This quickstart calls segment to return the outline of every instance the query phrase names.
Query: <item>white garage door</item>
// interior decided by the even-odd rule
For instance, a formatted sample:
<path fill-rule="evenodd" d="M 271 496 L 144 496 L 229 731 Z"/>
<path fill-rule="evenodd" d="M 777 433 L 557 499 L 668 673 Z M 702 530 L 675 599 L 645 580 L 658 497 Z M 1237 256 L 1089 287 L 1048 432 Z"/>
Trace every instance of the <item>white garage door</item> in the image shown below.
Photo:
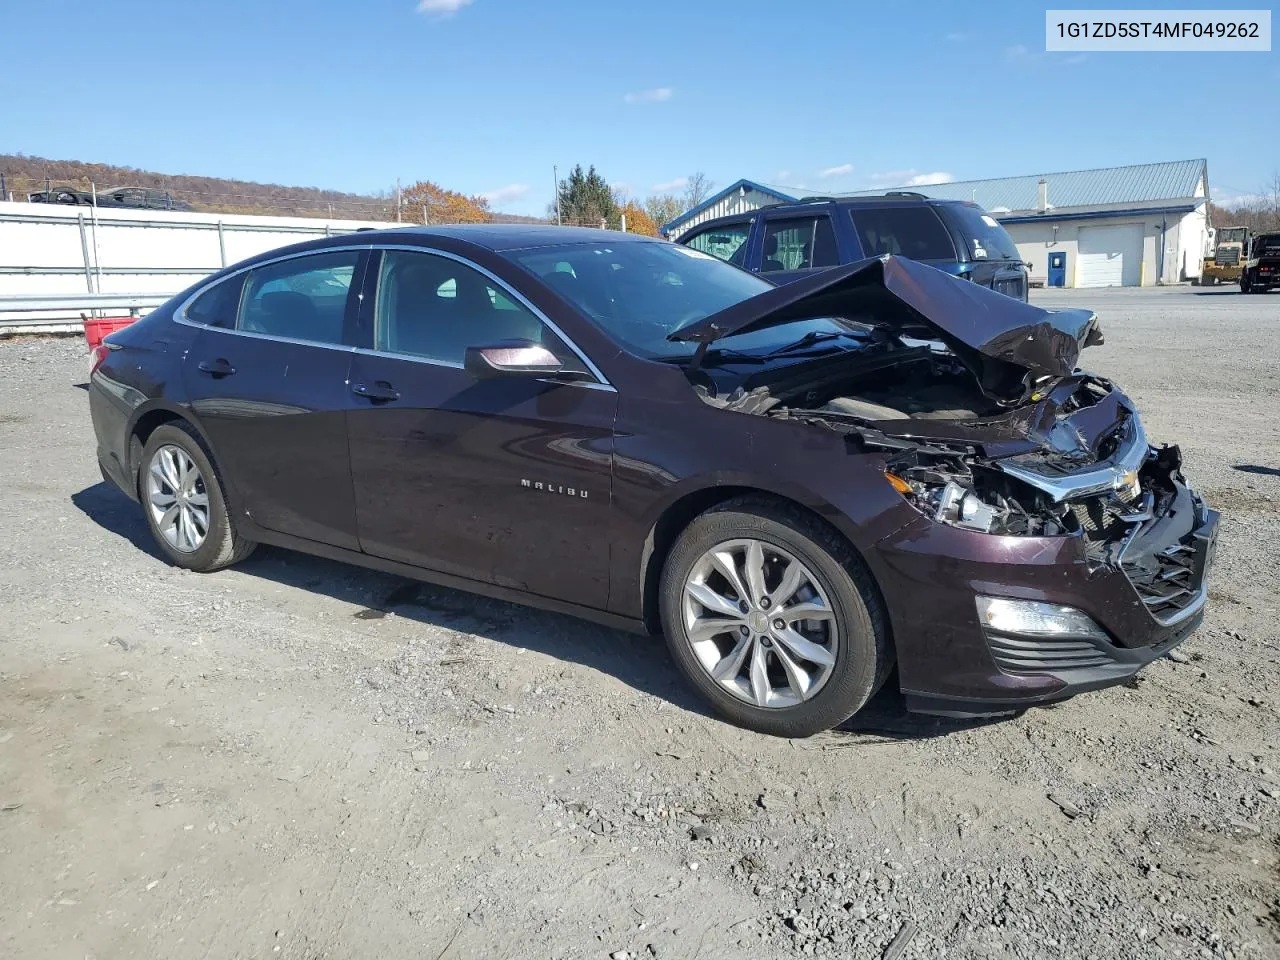
<path fill-rule="evenodd" d="M 1139 225 L 1107 225 L 1083 227 L 1079 229 L 1075 287 L 1136 286 L 1140 284 L 1143 243 L 1143 227 Z"/>

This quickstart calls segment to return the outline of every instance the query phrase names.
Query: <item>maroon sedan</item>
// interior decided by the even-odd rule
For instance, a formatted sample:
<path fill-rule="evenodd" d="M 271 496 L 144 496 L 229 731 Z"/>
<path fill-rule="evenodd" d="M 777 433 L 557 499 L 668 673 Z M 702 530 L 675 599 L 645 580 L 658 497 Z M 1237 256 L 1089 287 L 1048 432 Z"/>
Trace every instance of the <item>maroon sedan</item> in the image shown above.
<path fill-rule="evenodd" d="M 909 709 L 954 715 L 1001 714 L 1123 681 L 1186 637 L 1202 619 L 1217 516 L 1184 481 L 1177 447 L 1151 447 L 1132 402 L 1107 380 L 1077 368 L 1079 350 L 1102 339 L 1092 312 L 1043 310 L 911 261 L 886 257 L 836 268 L 780 287 L 684 246 L 611 232 L 517 225 L 388 230 L 326 239 L 267 253 L 217 273 L 106 342 L 96 355 L 89 396 L 103 474 L 140 503 L 160 549 L 174 564 L 207 572 L 244 559 L 258 542 L 282 546 L 637 629 L 663 630 L 677 665 L 723 716 L 759 731 L 798 737 L 836 725 L 858 710 L 894 671 Z"/>

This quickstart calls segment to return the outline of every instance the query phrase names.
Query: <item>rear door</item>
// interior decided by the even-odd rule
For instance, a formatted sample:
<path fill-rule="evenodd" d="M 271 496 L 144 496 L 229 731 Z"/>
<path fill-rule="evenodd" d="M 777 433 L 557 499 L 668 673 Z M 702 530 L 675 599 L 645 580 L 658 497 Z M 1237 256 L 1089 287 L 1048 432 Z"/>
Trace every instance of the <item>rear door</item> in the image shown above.
<path fill-rule="evenodd" d="M 452 254 L 387 248 L 370 272 L 378 287 L 369 308 L 374 329 L 373 349 L 357 351 L 350 380 L 349 436 L 361 547 L 366 553 L 470 579 L 600 608 L 607 604 L 613 429 L 617 392 L 598 377 L 587 383 L 528 377 L 476 380 L 463 367 L 464 349 L 513 338 L 538 340 L 574 369 L 593 372 L 587 362 L 529 303 L 492 275 Z"/>
<path fill-rule="evenodd" d="M 759 274 L 776 283 L 783 284 L 837 265 L 841 262 L 834 229 L 830 215 L 824 212 L 820 214 L 793 215 L 778 215 L 764 218 Z"/>
<path fill-rule="evenodd" d="M 270 262 L 229 278 L 186 305 L 178 319 L 202 326 L 184 364 L 184 380 L 193 410 L 211 442 L 218 466 L 238 494 L 238 505 L 266 530 L 358 550 L 345 418 L 350 396 L 347 385 L 353 353 L 361 282 L 369 251 L 363 247 L 321 251 Z"/>

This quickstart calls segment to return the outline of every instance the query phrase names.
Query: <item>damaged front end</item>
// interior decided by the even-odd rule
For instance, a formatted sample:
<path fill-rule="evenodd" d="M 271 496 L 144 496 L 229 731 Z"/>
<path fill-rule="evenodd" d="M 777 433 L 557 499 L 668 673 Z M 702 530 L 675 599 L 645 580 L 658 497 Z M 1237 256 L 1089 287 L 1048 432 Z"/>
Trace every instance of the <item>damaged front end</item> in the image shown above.
<path fill-rule="evenodd" d="M 1080 349 L 1102 341 L 1094 316 L 1087 311 L 1047 311 L 976 288 L 924 266 L 890 258 L 812 281 L 808 294 L 774 291 L 769 304 L 741 305 L 732 313 L 703 322 L 698 334 L 708 339 L 808 316 L 840 317 L 869 330 L 856 346 L 799 363 L 765 366 L 744 376 L 718 377 L 716 371 L 690 371 L 703 401 L 726 410 L 800 422 L 844 433 L 852 449 L 879 460 L 886 481 L 930 523 L 991 538 L 1045 538 L 1044 551 L 1072 560 L 1063 574 L 1087 598 L 1091 585 L 1108 584 L 1091 613 L 1104 622 L 1089 638 L 1068 638 L 1114 660 L 1114 647 L 1160 647 L 1171 630 L 1201 611 L 1218 517 L 1184 481 L 1177 447 L 1152 448 L 1132 402 L 1112 383 L 1076 367 Z M 964 546 L 969 553 L 1012 558 L 1027 552 L 1013 543 Z M 1018 584 L 1022 597 L 1053 603 L 1053 595 Z M 988 575 L 980 589 L 999 593 L 1002 586 Z"/>

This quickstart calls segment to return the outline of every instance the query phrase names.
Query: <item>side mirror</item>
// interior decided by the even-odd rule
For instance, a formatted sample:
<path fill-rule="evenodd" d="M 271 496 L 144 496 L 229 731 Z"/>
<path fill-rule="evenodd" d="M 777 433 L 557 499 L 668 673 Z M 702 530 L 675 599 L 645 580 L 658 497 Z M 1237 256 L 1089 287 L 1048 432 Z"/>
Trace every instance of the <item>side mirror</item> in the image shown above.
<path fill-rule="evenodd" d="M 464 354 L 464 369 L 476 379 L 491 379 L 501 377 L 536 377 L 554 375 L 562 372 L 563 366 L 559 358 L 544 346 L 529 340 L 508 340 L 488 345 L 467 347 Z"/>

